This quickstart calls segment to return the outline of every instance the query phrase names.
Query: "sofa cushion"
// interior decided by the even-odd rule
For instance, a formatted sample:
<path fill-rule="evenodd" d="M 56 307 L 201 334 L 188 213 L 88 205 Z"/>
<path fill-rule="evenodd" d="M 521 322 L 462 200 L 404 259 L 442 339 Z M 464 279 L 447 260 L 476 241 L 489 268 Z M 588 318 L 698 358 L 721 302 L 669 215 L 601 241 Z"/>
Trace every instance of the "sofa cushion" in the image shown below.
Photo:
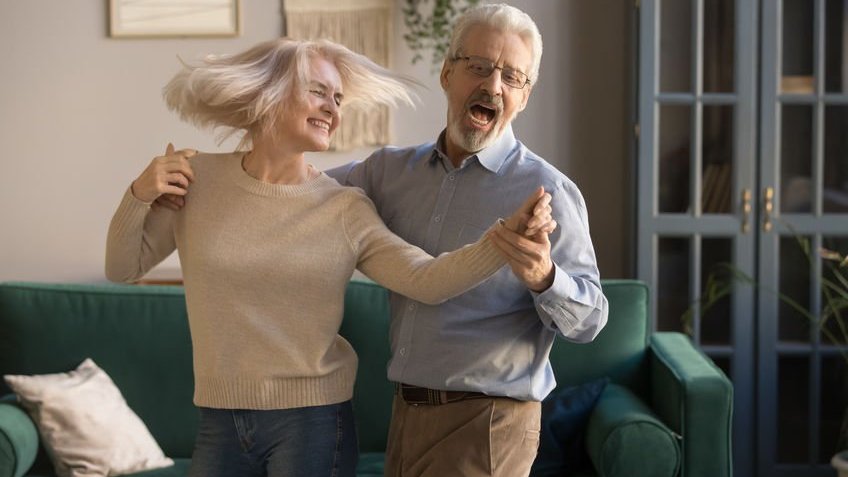
<path fill-rule="evenodd" d="M 34 376 L 8 375 L 4 376 L 6 382 L 17 394 L 37 425 L 43 440 L 53 459 L 57 475 L 64 477 L 83 475 L 118 475 L 171 466 L 173 461 L 166 458 L 144 424 L 128 406 L 120 392 L 106 373 L 90 359 L 86 359 L 80 366 L 70 372 Z"/>
<path fill-rule="evenodd" d="M 636 391 L 640 395 L 648 391 L 648 349 L 650 325 L 647 314 L 648 304 L 648 289 L 645 284 L 628 280 L 604 280 L 602 284 L 603 291 L 610 304 L 608 322 L 592 343 L 573 343 L 563 339 L 556 340 L 551 351 L 550 359 L 557 382 L 561 387 L 588 382 L 605 377 L 610 377 L 612 382 L 623 384 Z"/>
<path fill-rule="evenodd" d="M 584 434 L 591 411 L 610 379 L 602 378 L 591 382 L 562 389 L 548 396 L 542 403 L 542 415 L 540 447 L 530 475 L 534 477 L 557 477 L 574 475 L 577 471 L 587 465 L 588 459 L 584 444 Z"/>

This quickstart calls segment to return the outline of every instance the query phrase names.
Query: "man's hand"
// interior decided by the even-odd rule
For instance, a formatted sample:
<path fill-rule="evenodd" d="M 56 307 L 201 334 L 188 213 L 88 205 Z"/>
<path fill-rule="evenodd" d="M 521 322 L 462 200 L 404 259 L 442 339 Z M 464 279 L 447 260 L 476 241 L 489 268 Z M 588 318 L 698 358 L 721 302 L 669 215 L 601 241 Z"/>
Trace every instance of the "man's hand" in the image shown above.
<path fill-rule="evenodd" d="M 544 188 L 539 188 L 527 200 L 502 226 L 496 227 L 490 238 L 505 256 L 514 274 L 532 291 L 539 292 L 547 290 L 553 283 L 555 271 L 550 254 L 551 248 L 549 234 L 554 231 L 557 225 L 551 216 L 550 195 L 544 192 Z"/>

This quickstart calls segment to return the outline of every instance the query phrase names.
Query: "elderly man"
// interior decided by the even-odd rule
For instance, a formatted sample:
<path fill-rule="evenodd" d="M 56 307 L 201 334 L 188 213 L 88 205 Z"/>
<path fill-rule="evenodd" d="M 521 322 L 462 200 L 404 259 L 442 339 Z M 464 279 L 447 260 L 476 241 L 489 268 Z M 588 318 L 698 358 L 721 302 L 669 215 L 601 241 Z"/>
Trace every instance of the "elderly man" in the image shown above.
<path fill-rule="evenodd" d="M 448 100 L 447 126 L 435 142 L 407 148 L 383 148 L 363 161 L 328 172 L 343 184 L 361 187 L 374 202 L 382 218 L 396 234 L 436 256 L 477 240 L 492 221 L 509 213 L 540 184 L 552 195 L 553 218 L 561 225 L 551 236 L 541 233 L 531 238 L 508 233 L 497 242 L 510 258 L 510 266 L 479 287 L 444 304 L 431 307 L 397 294 L 391 294 L 391 356 L 387 377 L 397 385 L 387 451 L 385 476 L 527 476 L 539 445 L 540 401 L 556 386 L 548 356 L 556 334 L 575 342 L 591 342 L 607 322 L 607 303 L 600 286 L 584 200 L 573 182 L 515 139 L 510 123 L 525 108 L 539 71 L 543 42 L 536 26 L 527 13 L 503 4 L 474 7 L 457 20 L 439 80 Z"/>

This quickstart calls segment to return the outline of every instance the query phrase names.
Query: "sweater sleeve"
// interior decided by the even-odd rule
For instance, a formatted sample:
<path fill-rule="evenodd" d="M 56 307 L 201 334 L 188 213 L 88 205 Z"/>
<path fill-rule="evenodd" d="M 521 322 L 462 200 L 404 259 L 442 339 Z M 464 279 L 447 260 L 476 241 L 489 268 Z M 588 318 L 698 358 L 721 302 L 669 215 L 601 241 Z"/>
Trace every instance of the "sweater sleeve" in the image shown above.
<path fill-rule="evenodd" d="M 345 212 L 344 225 L 345 234 L 357 258 L 357 268 L 371 279 L 393 291 L 427 304 L 439 304 L 480 284 L 501 268 L 506 262 L 486 234 L 478 241 L 451 252 L 442 254 L 435 258 L 419 248 L 406 242 L 388 229 L 377 213 L 372 202 L 362 194 L 357 192 L 350 206 Z"/>
<path fill-rule="evenodd" d="M 111 221 L 107 237 L 105 274 L 108 279 L 115 282 L 132 282 L 138 280 L 152 268 L 170 255 L 176 247 L 173 229 L 174 212 L 164 207 L 152 209 L 150 204 L 143 202 L 136 198 L 128 188 Z"/>

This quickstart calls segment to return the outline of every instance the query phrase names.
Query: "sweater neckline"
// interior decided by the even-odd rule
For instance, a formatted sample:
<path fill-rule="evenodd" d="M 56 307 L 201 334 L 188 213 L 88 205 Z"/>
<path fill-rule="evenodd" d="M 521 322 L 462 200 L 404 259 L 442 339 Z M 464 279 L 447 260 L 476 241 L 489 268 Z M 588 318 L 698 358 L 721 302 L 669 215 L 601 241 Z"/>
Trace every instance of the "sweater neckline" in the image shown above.
<path fill-rule="evenodd" d="M 294 197 L 304 195 L 325 187 L 330 182 L 336 181 L 322 172 L 318 176 L 300 184 L 274 184 L 261 181 L 249 175 L 242 167 L 242 160 L 246 152 L 242 152 L 234 154 L 233 160 L 228 161 L 230 166 L 229 171 L 237 185 L 250 193 L 262 196 L 271 197 Z"/>

